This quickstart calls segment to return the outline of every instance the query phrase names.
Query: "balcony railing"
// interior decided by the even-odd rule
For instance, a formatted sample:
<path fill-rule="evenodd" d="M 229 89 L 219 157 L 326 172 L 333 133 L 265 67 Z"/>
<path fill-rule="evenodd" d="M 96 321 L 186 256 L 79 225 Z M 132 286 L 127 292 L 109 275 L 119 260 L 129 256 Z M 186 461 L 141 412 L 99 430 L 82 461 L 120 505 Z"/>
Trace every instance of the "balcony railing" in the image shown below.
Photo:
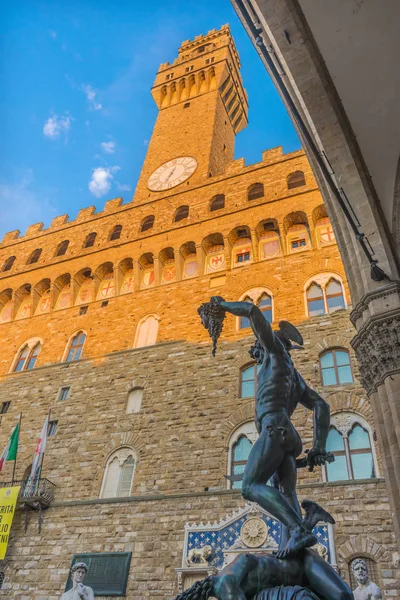
<path fill-rule="evenodd" d="M 34 509 L 45 508 L 49 507 L 54 498 L 54 496 L 56 485 L 46 478 L 41 478 L 31 482 L 29 479 L 4 482 L 0 482 L 0 487 L 13 487 L 20 486 L 20 490 L 18 498 L 18 504 L 27 506 Z"/>

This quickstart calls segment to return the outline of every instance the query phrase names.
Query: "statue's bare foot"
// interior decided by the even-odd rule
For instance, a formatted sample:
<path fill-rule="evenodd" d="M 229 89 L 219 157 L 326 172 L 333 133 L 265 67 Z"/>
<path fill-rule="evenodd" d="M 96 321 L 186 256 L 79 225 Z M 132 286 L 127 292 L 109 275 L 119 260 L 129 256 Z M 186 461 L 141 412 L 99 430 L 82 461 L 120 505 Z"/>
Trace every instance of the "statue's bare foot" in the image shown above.
<path fill-rule="evenodd" d="M 302 524 L 292 528 L 290 537 L 283 550 L 278 551 L 276 555 L 278 559 L 279 558 L 284 559 L 297 553 L 304 549 L 312 546 L 316 544 L 318 540 L 314 534 L 306 529 Z"/>

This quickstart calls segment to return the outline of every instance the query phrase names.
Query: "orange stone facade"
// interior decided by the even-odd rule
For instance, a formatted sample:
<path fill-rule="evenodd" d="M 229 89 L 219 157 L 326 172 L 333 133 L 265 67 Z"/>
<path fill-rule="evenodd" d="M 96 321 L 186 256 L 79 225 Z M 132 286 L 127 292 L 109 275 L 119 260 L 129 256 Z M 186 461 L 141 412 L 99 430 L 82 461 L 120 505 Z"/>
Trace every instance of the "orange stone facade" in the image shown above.
<path fill-rule="evenodd" d="M 183 43 L 173 64 L 161 64 L 151 93 L 160 111 L 133 200 L 124 204 L 121 198 L 109 200 L 99 214 L 92 206 L 81 210 L 73 222 L 65 215 L 56 218 L 46 230 L 41 223 L 30 226 L 24 236 L 17 231 L 7 233 L 0 246 L 0 403 L 11 403 L 1 420 L 0 441 L 3 448 L 22 411 L 23 416 L 16 479 L 22 480 L 31 462 L 35 443 L 49 409 L 57 427 L 56 435 L 49 438 L 42 474 L 56 485 L 55 500 L 45 514 L 40 535 L 31 510 L 26 531 L 24 510 L 17 511 L 6 559 L 0 569 L 5 575 L 0 597 L 38 600 L 59 598 L 64 589 L 72 556 L 77 552 L 132 551 L 126 598 L 133 600 L 171 598 L 178 588 L 176 570 L 181 566 L 185 523 L 219 519 L 245 505 L 238 490 L 228 489 L 225 477 L 231 458 L 230 441 L 234 432 L 254 418 L 254 397 L 241 397 L 240 374 L 250 363 L 247 351 L 252 341 L 251 332 L 232 317 L 226 319 L 216 358 L 212 358 L 210 341 L 197 315 L 197 307 L 214 295 L 258 302 L 268 297 L 273 328 L 284 318 L 300 328 L 306 349 L 293 357 L 303 377 L 329 401 L 332 414 L 354 414 L 370 427 L 376 471 L 371 480 L 329 482 L 321 469 L 300 475 L 300 496 L 318 498 L 335 516 L 336 561 L 344 577 L 349 579 L 349 561 L 356 556 L 367 556 L 378 565 L 379 583 L 391 598 L 397 595 L 393 566 L 394 541 L 379 452 L 373 440 L 374 425 L 370 405 L 358 381 L 358 370 L 350 344 L 353 333 L 348 317 L 351 300 L 335 238 L 311 169 L 303 150 L 284 155 L 281 146 L 264 152 L 259 163 L 248 165 L 233 158 L 235 134 L 247 125 L 247 96 L 241 80 L 239 58 L 227 25 L 219 30 Z M 106 462 L 118 448 L 131 449 L 135 464 L 132 486 L 124 498 L 104 496 Z M 319 357 L 329 349 L 345 348 L 351 358 L 352 382 L 323 386 Z M 312 440 L 312 416 L 302 408 L 296 411 L 296 425 L 308 448 Z M 324 310 L 313 317 L 310 290 L 314 282 L 322 290 Z M 329 282 L 341 286 L 341 311 L 330 310 Z M 3 483 L 11 480 L 12 464 L 7 463 L 0 477 Z M 70 360 L 71 344 L 82 341 L 77 360 Z M 139 389 L 144 393 L 139 404 L 129 404 L 132 392 Z M 60 389 L 70 387 L 69 398 L 60 401 Z"/>

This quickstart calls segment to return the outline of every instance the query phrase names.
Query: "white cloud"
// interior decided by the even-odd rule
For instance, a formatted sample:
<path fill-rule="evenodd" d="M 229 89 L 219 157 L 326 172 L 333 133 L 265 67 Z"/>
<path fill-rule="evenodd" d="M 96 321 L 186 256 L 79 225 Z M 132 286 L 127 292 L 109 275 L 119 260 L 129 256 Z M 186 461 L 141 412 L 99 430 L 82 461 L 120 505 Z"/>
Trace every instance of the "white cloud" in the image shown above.
<path fill-rule="evenodd" d="M 144 146 L 148 146 L 149 142 L 150 141 L 146 139 L 144 140 L 143 141 Z"/>
<path fill-rule="evenodd" d="M 111 188 L 112 183 L 114 179 L 114 173 L 121 168 L 118 166 L 111 167 L 98 167 L 93 169 L 91 178 L 88 185 L 90 192 L 95 196 L 99 198 L 103 196 L 108 193 Z"/>
<path fill-rule="evenodd" d="M 49 36 L 53 39 L 56 39 L 57 37 L 57 33 L 53 30 L 49 30 L 48 32 Z"/>
<path fill-rule="evenodd" d="M 96 100 L 97 92 L 91 85 L 87 84 L 82 84 L 81 89 L 84 93 L 85 94 L 89 104 L 89 108 L 93 110 L 102 110 L 102 104 Z"/>
<path fill-rule="evenodd" d="M 54 114 L 48 119 L 44 125 L 43 130 L 44 135 L 49 138 L 53 140 L 59 138 L 61 134 L 66 135 L 69 130 L 71 126 L 72 118 L 67 114 L 58 117 L 58 115 Z"/>
<path fill-rule="evenodd" d="M 120 191 L 131 191 L 132 188 L 131 187 L 129 184 L 121 184 L 117 182 L 117 189 Z"/>
<path fill-rule="evenodd" d="M 112 154 L 115 152 L 116 148 L 116 142 L 112 141 L 108 141 L 110 142 L 102 142 L 101 145 L 102 150 L 107 154 Z"/>

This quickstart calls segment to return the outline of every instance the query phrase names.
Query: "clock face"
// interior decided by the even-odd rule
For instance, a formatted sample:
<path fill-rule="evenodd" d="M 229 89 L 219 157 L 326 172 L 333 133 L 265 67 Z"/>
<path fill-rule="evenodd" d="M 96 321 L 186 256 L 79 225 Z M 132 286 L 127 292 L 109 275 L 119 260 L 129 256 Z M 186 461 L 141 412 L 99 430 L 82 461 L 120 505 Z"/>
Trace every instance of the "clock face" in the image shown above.
<path fill-rule="evenodd" d="M 187 156 L 175 158 L 163 164 L 155 170 L 149 178 L 148 183 L 148 188 L 152 191 L 163 191 L 174 187 L 180 184 L 191 176 L 197 168 L 197 162 L 193 157 Z"/>

